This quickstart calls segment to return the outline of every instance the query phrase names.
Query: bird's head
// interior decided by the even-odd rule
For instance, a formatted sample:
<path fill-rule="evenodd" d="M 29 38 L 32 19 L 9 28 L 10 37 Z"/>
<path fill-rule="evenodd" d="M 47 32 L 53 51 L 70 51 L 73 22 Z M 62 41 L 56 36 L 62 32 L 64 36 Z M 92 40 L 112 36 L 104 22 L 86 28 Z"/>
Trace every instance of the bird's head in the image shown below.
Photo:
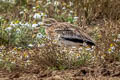
<path fill-rule="evenodd" d="M 43 19 L 43 25 L 45 28 L 49 27 L 53 24 L 57 23 L 57 21 L 55 19 L 51 18 L 45 18 L 47 19 Z"/>

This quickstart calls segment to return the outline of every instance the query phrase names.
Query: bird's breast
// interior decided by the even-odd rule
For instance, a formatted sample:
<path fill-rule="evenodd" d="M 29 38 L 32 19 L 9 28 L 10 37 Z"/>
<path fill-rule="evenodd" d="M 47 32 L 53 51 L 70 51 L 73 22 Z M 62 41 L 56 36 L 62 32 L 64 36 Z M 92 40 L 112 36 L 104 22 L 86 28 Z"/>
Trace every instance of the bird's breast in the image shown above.
<path fill-rule="evenodd" d="M 55 31 L 54 27 L 49 27 L 51 28 L 46 28 L 45 31 L 46 34 L 49 38 L 54 39 L 55 39 L 57 35 Z"/>

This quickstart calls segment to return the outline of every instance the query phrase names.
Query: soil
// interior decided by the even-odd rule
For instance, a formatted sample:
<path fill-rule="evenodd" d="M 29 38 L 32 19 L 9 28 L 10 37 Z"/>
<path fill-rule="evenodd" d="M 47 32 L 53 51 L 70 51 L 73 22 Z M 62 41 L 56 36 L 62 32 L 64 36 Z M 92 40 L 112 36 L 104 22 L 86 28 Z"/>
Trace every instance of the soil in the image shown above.
<path fill-rule="evenodd" d="M 0 70 L 0 80 L 120 80 L 120 62 L 119 62 L 115 61 L 117 62 L 107 63 L 96 65 L 84 66 L 74 69 L 58 70 L 49 70 L 43 69 L 38 66 L 32 66 L 24 70 L 20 70 L 18 69 L 11 72 L 8 72 L 4 70 Z"/>

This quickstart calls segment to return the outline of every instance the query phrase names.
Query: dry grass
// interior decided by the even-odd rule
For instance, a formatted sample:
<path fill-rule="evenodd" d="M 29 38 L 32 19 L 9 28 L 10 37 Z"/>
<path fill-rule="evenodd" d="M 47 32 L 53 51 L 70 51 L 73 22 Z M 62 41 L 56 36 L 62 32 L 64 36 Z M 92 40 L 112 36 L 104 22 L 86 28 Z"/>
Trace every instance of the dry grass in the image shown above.
<path fill-rule="evenodd" d="M 46 45 L 45 43 L 45 46 L 41 48 L 38 49 L 40 50 L 34 53 L 36 54 L 32 55 L 33 64 L 34 63 L 41 66 L 41 67 L 45 68 L 58 69 L 63 70 L 61 69 L 66 69 L 70 68 L 69 69 L 73 67 L 74 65 L 74 68 L 78 66 L 80 66 L 87 65 L 92 59 L 92 57 L 90 53 L 89 55 L 86 51 L 85 53 L 86 50 L 81 51 L 79 52 L 79 50 L 78 49 L 74 49 L 63 47 L 65 46 L 61 47 L 55 44 L 50 41 L 49 42 L 48 41 Z M 81 52 L 81 55 L 80 53 Z"/>
<path fill-rule="evenodd" d="M 54 2 L 48 4 L 47 0 L 43 0 L 39 2 L 36 0 L 36 2 L 29 1 L 24 3 L 20 2 L 20 5 L 18 1 L 16 4 L 13 4 L 1 3 L 3 6 L 1 10 L 0 8 L 2 19 L 0 19 L 0 33 L 4 32 L 4 35 L 0 34 L 0 57 L 3 61 L 0 61 L 0 65 L 2 65 L 1 69 L 5 69 L 10 71 L 14 71 L 15 69 L 19 70 L 15 67 L 20 67 L 23 71 L 29 67 L 27 66 L 33 66 L 28 71 L 33 68 L 37 68 L 36 65 L 45 69 L 59 70 L 58 73 L 59 75 L 59 71 L 64 70 L 70 70 L 71 68 L 76 70 L 76 72 L 82 68 L 87 66 L 89 68 L 94 66 L 96 68 L 92 71 L 98 69 L 98 75 L 96 71 L 97 78 L 94 78 L 91 73 L 90 76 L 85 76 L 85 78 L 84 79 L 99 80 L 103 79 L 104 80 L 108 79 L 115 80 L 113 76 L 119 77 L 119 73 L 120 72 L 116 73 L 119 69 L 120 55 L 120 7 L 120 1 L 118 0 L 89 0 L 91 1 L 85 0 L 79 0 L 75 1 L 71 0 L 58 0 L 60 6 L 54 5 Z M 77 25 L 81 25 L 79 27 L 86 32 L 91 28 L 90 34 L 89 32 L 87 33 L 92 35 L 92 36 L 96 41 L 97 46 L 94 51 L 87 51 L 85 47 L 80 51 L 76 49 L 74 51 L 70 48 L 60 47 L 52 42 L 53 41 L 49 41 L 42 39 L 38 40 L 34 37 L 37 35 L 33 33 L 34 30 L 30 30 L 30 31 L 26 29 L 28 32 L 21 30 L 24 32 L 19 36 L 24 36 L 22 37 L 15 37 L 13 34 L 11 38 L 4 31 L 4 29 L 10 26 L 10 21 L 17 22 L 21 22 L 25 23 L 27 22 L 32 24 L 33 23 L 37 23 L 38 21 L 33 19 L 32 17 L 33 17 L 34 13 L 38 13 L 38 12 L 47 14 L 47 17 L 55 18 L 56 20 L 66 22 L 70 22 Z M 36 43 L 34 47 L 32 48 L 21 48 L 21 46 L 27 45 L 30 43 Z M 38 47 L 37 44 L 42 45 L 40 44 L 44 44 L 46 45 L 42 47 Z M 78 17 L 77 21 L 74 21 L 74 17 Z M 21 11 L 25 12 L 22 14 L 17 14 L 21 12 Z M 69 6 L 71 1 L 73 5 Z M 111 75 L 111 79 L 107 77 Z M 44 30 L 45 29 L 39 28 L 40 30 Z M 9 6 L 7 6 L 3 4 L 7 4 Z M 6 47 L 3 50 L 2 47 Z M 68 77 L 64 79 L 69 79 L 69 77 Z M 34 5 L 35 9 L 32 8 Z M 16 31 L 18 29 L 13 29 Z M 15 44 L 16 45 L 11 45 L 11 44 Z M 103 76 L 105 75 L 109 75 L 108 76 Z M 61 8 L 65 7 L 65 9 Z M 38 69 L 35 71 L 39 71 Z M 6 8 L 9 7 L 11 8 Z M 20 25 L 18 28 L 19 29 Z M 16 49 L 19 48 L 21 49 Z M 89 69 L 84 69 L 87 70 Z M 77 76 L 80 77 L 82 76 Z M 82 78 L 77 78 L 80 79 Z"/>

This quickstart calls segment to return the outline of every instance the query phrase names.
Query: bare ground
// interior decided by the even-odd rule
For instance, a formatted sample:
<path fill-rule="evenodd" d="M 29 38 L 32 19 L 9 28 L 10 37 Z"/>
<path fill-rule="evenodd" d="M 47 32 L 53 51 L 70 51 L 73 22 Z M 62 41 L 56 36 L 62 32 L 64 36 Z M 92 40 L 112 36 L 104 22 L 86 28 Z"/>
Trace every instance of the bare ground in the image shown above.
<path fill-rule="evenodd" d="M 38 66 L 35 66 L 35 65 L 23 70 L 21 70 L 17 69 L 11 72 L 8 72 L 4 70 L 0 70 L 0 80 L 120 80 L 120 62 L 119 62 L 115 61 L 117 62 L 107 63 L 106 63 L 98 65 L 93 65 L 85 66 L 74 69 L 58 70 L 49 70 L 43 69 Z"/>

